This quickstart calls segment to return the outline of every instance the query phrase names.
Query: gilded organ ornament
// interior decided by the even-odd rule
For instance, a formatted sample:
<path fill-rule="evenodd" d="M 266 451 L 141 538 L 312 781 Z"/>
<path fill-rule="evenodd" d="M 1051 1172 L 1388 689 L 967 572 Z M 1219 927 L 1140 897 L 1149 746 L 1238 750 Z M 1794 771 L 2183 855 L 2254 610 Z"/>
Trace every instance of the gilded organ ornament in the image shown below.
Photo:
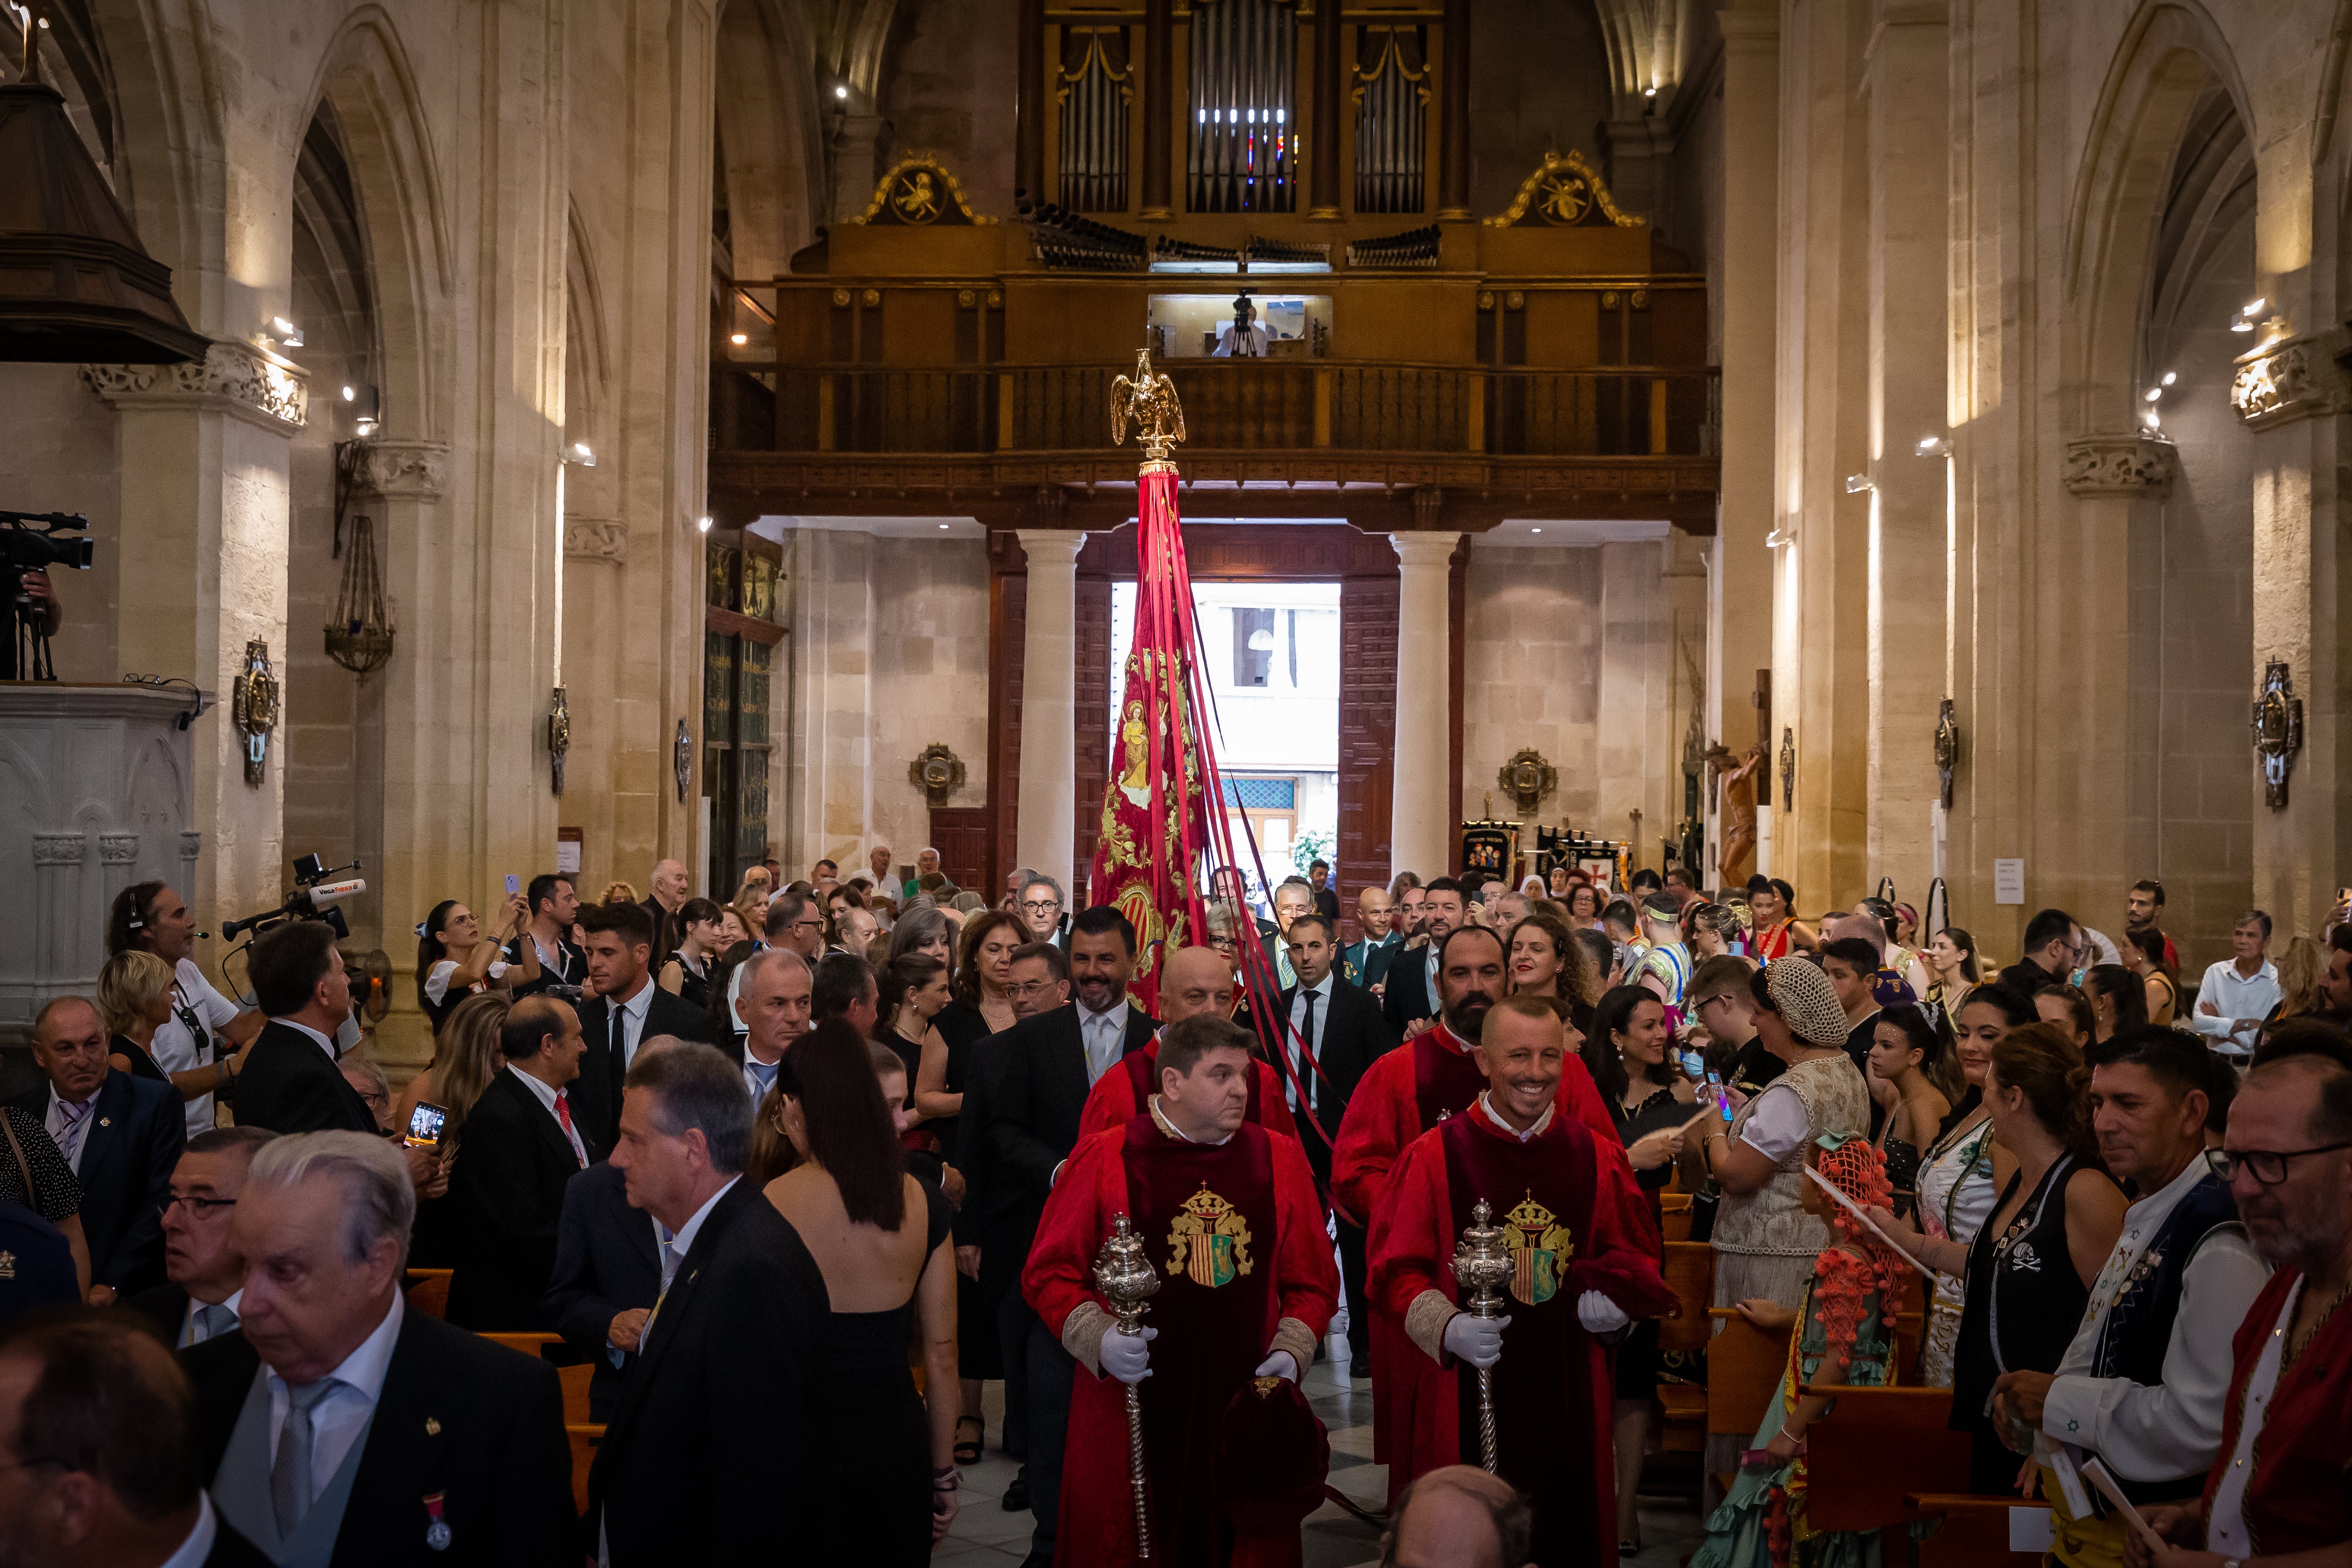
<path fill-rule="evenodd" d="M 1647 221 L 1619 210 L 1601 174 L 1578 151 L 1547 153 L 1541 165 L 1522 184 L 1510 206 L 1501 215 L 1485 219 L 1487 226 L 1641 226 Z"/>

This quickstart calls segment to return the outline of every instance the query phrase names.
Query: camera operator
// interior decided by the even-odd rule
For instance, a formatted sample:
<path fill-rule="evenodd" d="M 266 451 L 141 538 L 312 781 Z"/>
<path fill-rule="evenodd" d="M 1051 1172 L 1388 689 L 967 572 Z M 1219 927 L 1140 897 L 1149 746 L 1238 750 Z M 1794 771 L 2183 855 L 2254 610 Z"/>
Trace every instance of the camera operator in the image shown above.
<path fill-rule="evenodd" d="M 172 1016 L 155 1028 L 148 1051 L 184 1100 L 184 1115 L 189 1137 L 211 1129 L 215 1123 L 215 1093 L 234 1079 L 242 1066 L 241 1053 L 260 1033 L 265 1016 L 257 1009 L 241 1011 L 211 984 L 190 955 L 196 931 L 193 914 L 176 892 L 160 880 L 134 883 L 116 895 L 108 921 L 106 944 L 110 956 L 128 951 L 149 952 L 173 967 Z"/>
<path fill-rule="evenodd" d="M 38 618 L 37 622 L 41 637 L 54 637 L 61 628 L 63 617 L 62 604 L 57 597 L 46 567 L 37 567 L 23 573 L 18 583 L 24 596 L 32 601 Z"/>
<path fill-rule="evenodd" d="M 268 1023 L 248 1052 L 237 1078 L 237 1122 L 286 1134 L 341 1129 L 381 1136 L 379 1119 L 341 1072 L 334 1035 L 352 1016 L 351 987 L 333 930 L 321 921 L 296 920 L 255 940 L 250 955 L 249 978 Z M 432 1147 L 407 1147 L 402 1151 L 415 1186 L 432 1188 L 439 1179 L 438 1154 Z"/>

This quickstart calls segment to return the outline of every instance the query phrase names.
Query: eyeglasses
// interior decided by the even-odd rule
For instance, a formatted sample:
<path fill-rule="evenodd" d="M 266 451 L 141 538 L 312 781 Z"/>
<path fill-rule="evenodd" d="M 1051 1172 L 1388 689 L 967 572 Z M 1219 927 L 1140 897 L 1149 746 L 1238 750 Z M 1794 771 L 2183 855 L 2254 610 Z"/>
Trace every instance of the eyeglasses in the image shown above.
<path fill-rule="evenodd" d="M 159 1215 L 167 1215 L 174 1206 L 185 1205 L 198 1219 L 204 1218 L 215 1210 L 236 1205 L 237 1200 L 211 1198 L 192 1194 L 173 1194 L 157 1207 Z"/>
<path fill-rule="evenodd" d="M 1710 1007 L 1727 1004 L 1732 999 L 1728 994 L 1721 994 L 1699 999 L 1693 1004 L 1693 1013 L 1702 1014 Z"/>
<path fill-rule="evenodd" d="M 1024 900 L 1019 906 L 1024 910 L 1035 912 L 1048 912 L 1060 909 L 1059 900 Z"/>
<path fill-rule="evenodd" d="M 2226 1183 L 2231 1181 L 2242 1166 L 2261 1184 L 2273 1187 L 2283 1183 L 2288 1174 L 2288 1162 L 2294 1158 L 2352 1148 L 2352 1141 L 2302 1150 L 2288 1152 L 2208 1150 L 2205 1156 L 2211 1171 Z"/>

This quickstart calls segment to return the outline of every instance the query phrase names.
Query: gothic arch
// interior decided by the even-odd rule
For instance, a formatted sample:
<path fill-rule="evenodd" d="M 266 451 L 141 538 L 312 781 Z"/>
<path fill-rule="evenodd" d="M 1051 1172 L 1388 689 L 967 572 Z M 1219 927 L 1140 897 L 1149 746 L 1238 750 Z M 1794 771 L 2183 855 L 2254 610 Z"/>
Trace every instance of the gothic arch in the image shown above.
<path fill-rule="evenodd" d="M 2126 27 L 2089 126 L 2067 228 L 2063 272 L 2066 373 L 2063 379 L 2072 392 L 2068 427 L 2077 433 L 2124 430 L 2133 422 L 2156 258 L 2155 239 L 2182 139 L 2199 109 L 2216 89 L 2225 95 L 2251 145 L 2260 145 L 2260 130 L 2233 57 L 2213 18 L 2194 0 L 2162 0 L 2141 10 Z"/>
<path fill-rule="evenodd" d="M 594 257 L 576 202 L 569 205 L 566 268 L 565 400 L 562 423 L 567 441 L 586 440 L 594 447 L 605 445 L 603 421 L 611 379 L 606 310 Z"/>
<path fill-rule="evenodd" d="M 203 216 L 226 210 L 227 200 L 220 79 L 211 28 L 187 0 L 87 0 L 92 52 L 111 93 L 115 130 L 109 172 L 148 253 L 173 270 L 173 293 L 194 329 L 215 336 L 242 336 L 225 321 L 226 235 L 222 226 Z"/>
<path fill-rule="evenodd" d="M 441 401 L 447 377 L 446 333 L 436 328 L 453 288 L 448 215 L 426 128 L 426 112 L 395 24 L 383 5 L 370 3 L 350 13 L 323 53 L 309 104 L 330 103 L 340 125 L 365 225 L 387 433 L 421 439 L 446 436 Z M 288 174 L 291 179 L 297 147 L 289 146 Z"/>
<path fill-rule="evenodd" d="M 815 43 L 774 0 L 730 0 L 720 16 L 714 92 L 717 139 L 721 160 L 713 179 L 726 192 L 730 227 L 727 238 L 733 278 L 767 278 L 786 271 L 792 254 L 810 243 L 825 210 L 824 144 L 812 55 Z"/>

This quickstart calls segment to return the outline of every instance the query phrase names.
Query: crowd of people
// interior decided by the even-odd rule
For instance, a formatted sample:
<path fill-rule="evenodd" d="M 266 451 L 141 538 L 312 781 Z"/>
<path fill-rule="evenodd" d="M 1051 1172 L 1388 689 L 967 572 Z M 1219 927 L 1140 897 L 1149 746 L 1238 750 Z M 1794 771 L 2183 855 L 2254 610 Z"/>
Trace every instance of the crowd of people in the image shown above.
<path fill-rule="evenodd" d="M 2158 882 L 2131 889 L 2120 942 L 2057 909 L 2037 912 L 2002 968 L 1967 932 L 1880 899 L 1802 920 L 1785 881 L 1706 891 L 1685 875 L 1398 878 L 1342 902 L 1323 862 L 1254 900 L 1238 872 L 1214 875 L 1202 945 L 1142 949 L 1126 918 L 1025 868 L 988 897 L 877 845 L 864 868 L 753 867 L 726 902 L 697 896 L 676 861 L 586 903 L 570 875 L 538 875 L 484 920 L 453 898 L 418 922 L 415 1002 L 435 1031 L 431 1063 L 395 1089 L 365 1047 L 353 972 L 326 923 L 286 923 L 254 942 L 243 1006 L 190 961 L 194 920 L 172 888 L 137 883 L 114 900 L 96 994 L 47 998 L 31 1032 L 42 1084 L 0 1110 L 0 1563 L 922 1562 L 958 1517 L 961 1472 L 994 1446 L 1020 1465 L 1003 1506 L 1031 1513 L 1030 1563 L 1094 1566 L 1152 1557 L 1185 1565 L 1283 1561 L 1323 1494 L 1328 1447 L 1299 1384 L 1317 1360 L 1373 1393 L 1373 1459 L 1388 1466 L 1387 1562 L 1608 1564 L 1643 1551 L 1637 1500 L 1653 1445 L 1662 1318 L 1710 1307 L 1787 1344 L 1786 1372 L 1754 1436 L 1708 1438 L 1699 1568 L 1861 1568 L 1880 1542 L 1808 1524 L 1806 1435 L 1844 1387 L 1948 1386 L 1974 1493 L 2046 1500 L 2067 1568 L 2352 1565 L 2352 1328 L 2333 1320 L 2352 1288 L 2352 933 L 2342 908 L 2271 960 L 2267 913 L 2233 921 L 2231 955 L 2184 989 Z M 1709 1300 L 1679 1301 L 1664 1269 L 1666 1196 L 1713 1261 Z M 582 1513 L 553 1361 L 583 1368 L 596 1445 Z M 562 1342 L 539 1361 L 481 1336 L 536 1331 Z M 411 1305 L 417 1271 L 446 1269 L 446 1305 Z"/>

